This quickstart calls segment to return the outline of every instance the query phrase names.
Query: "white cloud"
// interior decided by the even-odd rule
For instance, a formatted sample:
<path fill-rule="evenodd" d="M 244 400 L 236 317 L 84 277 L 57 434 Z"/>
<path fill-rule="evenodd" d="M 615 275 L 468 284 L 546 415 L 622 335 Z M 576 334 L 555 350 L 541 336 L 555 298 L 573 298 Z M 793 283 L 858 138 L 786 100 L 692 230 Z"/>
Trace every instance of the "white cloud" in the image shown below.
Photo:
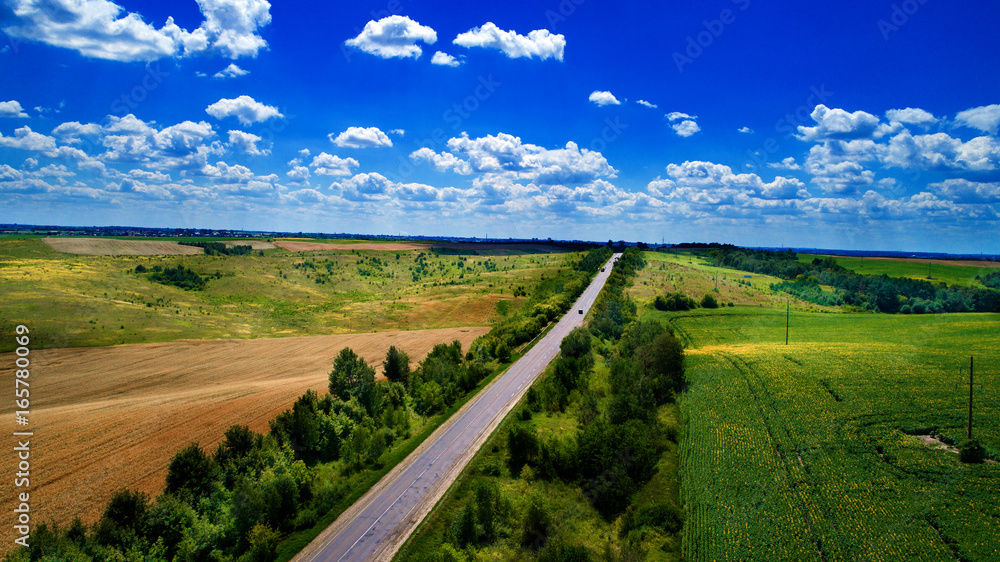
<path fill-rule="evenodd" d="M 544 60 L 552 57 L 562 62 L 566 43 L 565 38 L 562 34 L 553 34 L 547 30 L 533 30 L 526 37 L 513 31 L 504 31 L 490 21 L 482 26 L 474 28 L 457 36 L 453 43 L 467 48 L 478 47 L 499 50 L 511 58 L 537 58 Z"/>
<path fill-rule="evenodd" d="M 96 137 L 100 135 L 102 131 L 101 126 L 93 123 L 88 124 L 84 124 L 74 121 L 61 124 L 52 130 L 52 134 L 57 137 L 63 142 L 69 144 L 76 144 L 82 141 L 82 137 Z"/>
<path fill-rule="evenodd" d="M 23 179 L 23 173 L 6 164 L 2 164 L 0 167 L 0 182 L 4 182 L 19 181 Z"/>
<path fill-rule="evenodd" d="M 956 117 L 956 123 L 963 126 L 977 129 L 995 136 L 1000 126 L 1000 104 L 992 105 L 974 108 L 960 112 Z"/>
<path fill-rule="evenodd" d="M 457 59 L 453 56 L 437 50 L 431 60 L 432 64 L 436 65 L 454 67 L 460 66 L 464 61 Z"/>
<path fill-rule="evenodd" d="M 301 183 L 308 182 L 310 175 L 309 169 L 305 166 L 297 165 L 285 174 L 293 181 Z"/>
<path fill-rule="evenodd" d="M 204 19 L 200 27 L 192 31 L 181 29 L 170 17 L 159 30 L 145 21 L 140 14 L 132 12 L 122 15 L 125 8 L 108 0 L 43 1 L 34 0 L 12 0 L 11 6 L 18 23 L 3 29 L 9 35 L 74 50 L 87 57 L 119 61 L 150 61 L 166 57 L 195 55 L 212 50 L 234 59 L 243 56 L 254 56 L 267 45 L 257 31 L 270 23 L 270 4 L 265 0 L 197 0 Z"/>
<path fill-rule="evenodd" d="M 589 101 L 599 106 L 620 105 L 621 102 L 609 91 L 593 91 L 589 97 Z"/>
<path fill-rule="evenodd" d="M 29 127 L 23 127 L 15 130 L 15 137 L 7 137 L 0 135 L 0 147 L 4 147 L 30 151 L 47 152 L 56 150 L 56 142 L 54 138 L 35 132 Z"/>
<path fill-rule="evenodd" d="M 226 117 L 235 117 L 245 126 L 257 122 L 262 122 L 272 118 L 279 118 L 284 117 L 276 107 L 265 105 L 246 95 L 242 95 L 234 99 L 221 99 L 206 108 L 208 114 L 220 120 Z"/>
<path fill-rule="evenodd" d="M 1000 165 L 1000 142 L 996 138 L 984 136 L 975 138 L 967 142 L 952 137 L 944 133 L 928 135 L 911 135 L 907 130 L 891 139 L 884 153 L 884 165 L 913 169 L 962 169 L 976 171 L 995 171 Z"/>
<path fill-rule="evenodd" d="M 739 129 L 738 130 L 739 133 L 746 134 L 754 134 L 754 130 L 748 127 L 744 126 Z"/>
<path fill-rule="evenodd" d="M 229 142 L 229 147 L 239 152 L 257 156 L 270 154 L 270 150 L 261 150 L 256 144 L 262 140 L 260 136 L 237 130 L 231 130 L 228 132 Z"/>
<path fill-rule="evenodd" d="M 668 113 L 665 117 L 671 122 L 682 119 L 689 120 L 696 120 L 698 117 L 681 112 L 675 112 Z"/>
<path fill-rule="evenodd" d="M 432 28 L 421 25 L 407 16 L 392 15 L 377 21 L 369 21 L 357 37 L 347 40 L 345 44 L 381 58 L 420 58 L 422 50 L 418 43 L 434 44 L 437 40 L 437 34 Z"/>
<path fill-rule="evenodd" d="M 637 103 L 648 108 L 654 109 L 658 109 L 658 105 L 641 99 L 636 102 Z"/>
<path fill-rule="evenodd" d="M 939 121 L 933 114 L 922 109 L 915 108 L 900 109 L 890 110 L 886 112 L 886 118 L 891 121 L 924 127 L 928 127 L 935 124 Z"/>
<path fill-rule="evenodd" d="M 213 78 L 218 79 L 234 78 L 244 76 L 249 74 L 249 71 L 243 69 L 233 63 L 231 63 L 224 69 L 213 75 Z"/>
<path fill-rule="evenodd" d="M 19 102 L 15 100 L 0 102 L 0 118 L 27 118 L 29 117 L 23 110 Z"/>
<path fill-rule="evenodd" d="M 314 158 L 310 165 L 314 170 L 317 175 L 332 176 L 348 176 L 352 174 L 351 169 L 359 167 L 359 162 L 353 158 L 343 158 L 323 152 Z"/>
<path fill-rule="evenodd" d="M 928 187 L 956 202 L 962 204 L 993 204 L 1000 203 L 1000 183 L 995 182 L 989 183 L 976 182 L 963 179 L 950 179 L 940 183 L 932 184 Z"/>
<path fill-rule="evenodd" d="M 401 137 L 405 136 L 405 130 L 396 128 L 398 129 L 391 129 L 389 132 L 390 134 Z"/>
<path fill-rule="evenodd" d="M 507 177 L 514 180 L 526 180 L 542 185 L 565 184 L 583 184 L 599 178 L 614 178 L 618 173 L 599 152 L 579 148 L 576 143 L 568 142 L 564 148 L 550 150 L 540 146 L 523 143 L 519 137 L 504 133 L 473 139 L 464 133 L 459 137 L 451 138 L 447 144 L 449 152 L 436 153 L 426 147 L 411 154 L 411 159 L 432 162 L 439 171 L 452 171 L 461 175 L 484 174 Z"/>
<path fill-rule="evenodd" d="M 329 136 L 331 142 L 340 147 L 355 148 L 366 148 L 389 147 L 393 146 L 392 142 L 386 134 L 376 127 L 370 127 L 366 128 L 358 127 L 350 127 L 335 137 L 332 133 Z"/>
<path fill-rule="evenodd" d="M 831 109 L 821 104 L 816 107 L 810 116 L 818 125 L 814 127 L 798 126 L 798 139 L 809 142 L 819 142 L 827 140 L 850 140 L 870 138 L 875 138 L 879 130 L 880 121 L 876 116 L 862 111 L 850 113 L 842 109 Z"/>
<path fill-rule="evenodd" d="M 770 163 L 768 166 L 772 168 L 790 170 L 800 170 L 803 168 L 796 162 L 794 157 L 789 157 L 784 159 L 779 163 Z"/>
<path fill-rule="evenodd" d="M 673 124 L 672 127 L 678 136 L 685 137 L 690 137 L 697 133 L 701 130 L 699 125 L 694 120 L 685 120 L 681 122 Z"/>

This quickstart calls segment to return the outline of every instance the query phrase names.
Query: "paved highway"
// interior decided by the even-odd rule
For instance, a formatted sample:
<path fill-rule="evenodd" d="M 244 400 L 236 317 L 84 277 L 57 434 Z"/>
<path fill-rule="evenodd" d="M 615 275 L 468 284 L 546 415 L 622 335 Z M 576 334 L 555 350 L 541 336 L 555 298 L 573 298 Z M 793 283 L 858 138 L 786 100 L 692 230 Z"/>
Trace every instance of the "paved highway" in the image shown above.
<path fill-rule="evenodd" d="M 611 272 L 613 261 L 621 255 L 616 253 L 570 310 L 547 335 L 519 360 L 455 414 L 419 447 L 303 550 L 294 560 L 306 562 L 331 561 L 389 560 L 423 518 L 433 507 L 503 418 L 513 407 L 534 380 L 557 355 L 561 341 L 571 330 L 581 324 Z"/>

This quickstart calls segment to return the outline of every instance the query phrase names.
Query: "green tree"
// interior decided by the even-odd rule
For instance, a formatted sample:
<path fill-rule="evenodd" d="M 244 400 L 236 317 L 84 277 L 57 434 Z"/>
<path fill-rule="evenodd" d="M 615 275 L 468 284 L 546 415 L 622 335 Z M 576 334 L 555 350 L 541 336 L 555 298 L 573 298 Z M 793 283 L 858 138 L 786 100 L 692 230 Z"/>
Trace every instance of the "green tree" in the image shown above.
<path fill-rule="evenodd" d="M 718 308 L 718 303 L 716 299 L 712 295 L 706 294 L 702 300 L 700 304 L 703 308 L 712 309 Z"/>
<path fill-rule="evenodd" d="M 330 393 L 345 401 L 354 396 L 364 406 L 369 415 L 375 417 L 375 371 L 365 360 L 349 348 L 343 348 L 334 362 L 334 368 L 329 377 L 329 389 Z"/>
<path fill-rule="evenodd" d="M 547 506 L 542 498 L 534 494 L 530 499 L 522 530 L 521 542 L 522 546 L 537 550 L 544 546 L 551 532 L 551 517 Z"/>
<path fill-rule="evenodd" d="M 383 368 L 385 377 L 391 382 L 407 383 L 410 375 L 410 360 L 409 355 L 393 346 L 391 346 L 386 355 Z"/>
<path fill-rule="evenodd" d="M 579 358 L 591 352 L 592 344 L 592 337 L 589 331 L 585 328 L 581 326 L 573 329 L 560 343 L 560 349 L 563 357 L 574 358 Z"/>
<path fill-rule="evenodd" d="M 178 495 L 195 503 L 202 497 L 210 493 L 214 482 L 217 478 L 219 473 L 218 466 L 200 447 L 196 442 L 178 452 L 170 462 L 166 479 L 166 492 Z"/>
<path fill-rule="evenodd" d="M 508 431 L 507 440 L 509 459 L 508 461 L 511 474 L 517 476 L 525 464 L 537 454 L 538 444 L 538 439 L 533 425 L 527 424 L 513 424 Z"/>

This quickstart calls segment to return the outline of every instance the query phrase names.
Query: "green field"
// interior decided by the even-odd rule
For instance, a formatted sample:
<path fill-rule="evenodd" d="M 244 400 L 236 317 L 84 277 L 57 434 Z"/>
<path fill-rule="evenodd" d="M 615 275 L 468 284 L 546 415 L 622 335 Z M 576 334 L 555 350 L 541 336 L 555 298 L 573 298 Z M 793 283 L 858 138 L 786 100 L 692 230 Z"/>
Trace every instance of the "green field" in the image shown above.
<path fill-rule="evenodd" d="M 999 270 L 995 267 L 944 263 L 936 262 L 932 263 L 925 261 L 920 262 L 904 261 L 897 259 L 890 259 L 832 256 L 840 266 L 864 275 L 886 275 L 894 277 L 924 280 L 951 285 L 970 286 L 982 286 L 975 278 Z M 798 254 L 799 262 L 810 263 L 813 259 L 827 257 L 809 254 Z"/>
<path fill-rule="evenodd" d="M 57 253 L 38 238 L 0 238 L 0 283 L 5 293 L 0 305 L 0 330 L 24 323 L 39 335 L 39 347 L 93 346 L 210 338 L 251 338 L 488 325 L 497 317 L 498 303 L 508 301 L 500 309 L 510 314 L 526 300 L 512 293 L 520 287 L 529 294 L 539 282 L 567 269 L 580 255 L 575 253 L 535 253 L 506 251 L 501 255 L 477 255 L 475 251 L 437 250 L 384 251 L 336 250 L 297 252 L 275 249 L 244 256 L 86 256 Z M 150 281 L 148 275 L 134 273 L 138 264 L 148 268 L 182 265 L 210 279 L 203 291 L 188 291 Z M 11 342 L 3 342 L 0 351 L 11 350 Z"/>
<path fill-rule="evenodd" d="M 902 316 L 793 313 L 790 345 L 784 346 L 785 311 L 740 308 L 677 314 L 648 313 L 674 327 L 689 345 L 686 364 L 690 387 L 681 400 L 684 428 L 681 449 L 683 496 L 687 517 L 683 551 L 688 560 L 996 560 L 1000 554 L 1000 464 L 963 465 L 955 453 L 929 447 L 917 435 L 940 435 L 945 442 L 964 438 L 967 415 L 969 356 L 976 356 L 975 432 L 995 458 L 1000 448 L 1000 315 Z"/>

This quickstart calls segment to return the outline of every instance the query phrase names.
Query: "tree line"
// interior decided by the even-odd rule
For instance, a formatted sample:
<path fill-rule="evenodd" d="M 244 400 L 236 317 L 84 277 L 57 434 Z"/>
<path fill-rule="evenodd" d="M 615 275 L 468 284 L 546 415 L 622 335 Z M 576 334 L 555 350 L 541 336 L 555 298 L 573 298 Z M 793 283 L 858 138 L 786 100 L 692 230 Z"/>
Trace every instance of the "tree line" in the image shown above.
<path fill-rule="evenodd" d="M 782 251 L 752 250 L 730 247 L 711 249 L 709 255 L 716 265 L 756 273 L 781 277 L 785 282 L 773 285 L 774 289 L 783 291 L 817 304 L 836 306 L 845 305 L 856 309 L 894 314 L 899 313 L 908 314 L 970 312 L 1000 312 L 1000 292 L 986 283 L 986 287 L 965 287 L 923 280 L 858 274 L 841 266 L 832 258 L 815 258 L 809 263 L 800 262 L 796 253 L 791 250 Z M 833 286 L 837 291 L 832 294 L 821 290 L 820 285 Z"/>

